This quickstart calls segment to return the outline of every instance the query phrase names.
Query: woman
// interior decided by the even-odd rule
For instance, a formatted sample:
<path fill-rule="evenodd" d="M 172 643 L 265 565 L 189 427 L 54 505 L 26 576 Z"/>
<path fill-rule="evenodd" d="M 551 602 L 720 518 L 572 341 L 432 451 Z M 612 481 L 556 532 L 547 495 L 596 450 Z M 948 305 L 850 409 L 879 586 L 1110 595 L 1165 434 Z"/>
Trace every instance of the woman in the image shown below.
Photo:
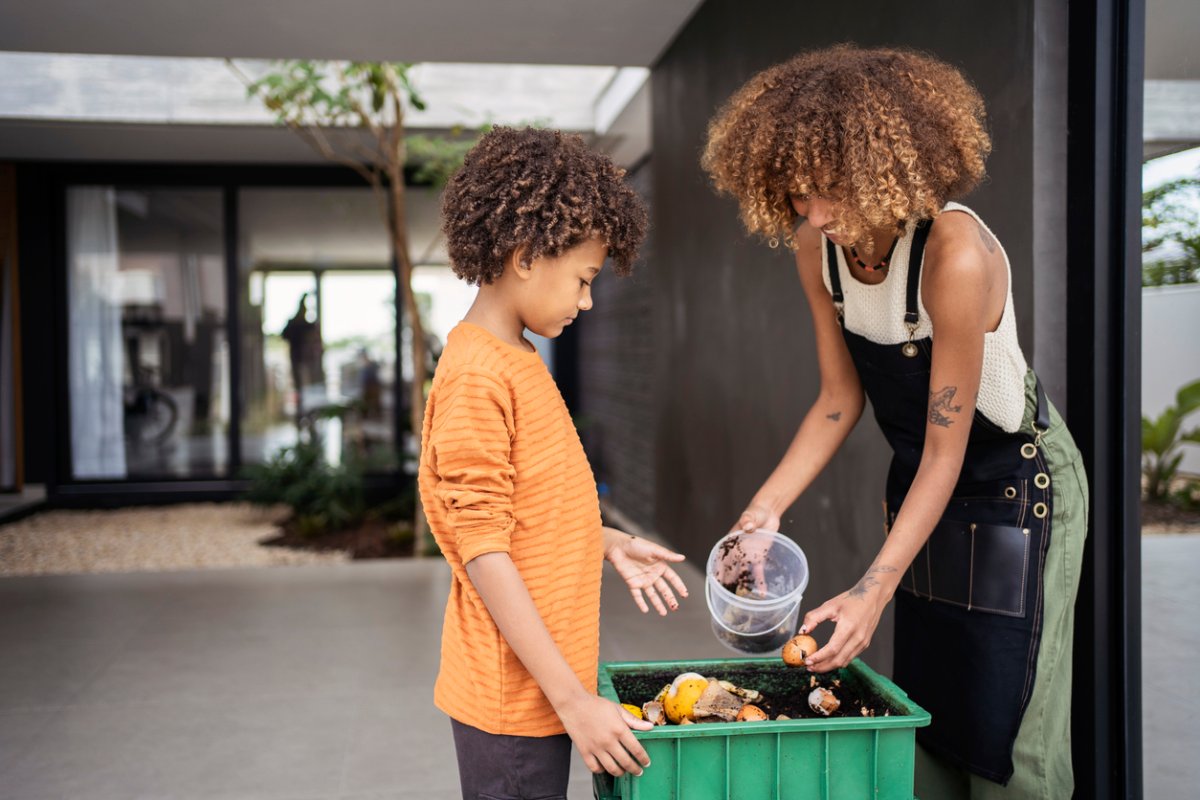
<path fill-rule="evenodd" d="M 929 56 L 903 50 L 840 46 L 797 56 L 754 77 L 733 96 L 710 124 L 703 162 L 717 189 L 736 198 L 747 230 L 793 249 L 814 325 L 822 388 L 786 453 L 741 515 L 739 527 L 779 529 L 780 516 L 815 479 L 857 423 L 867 397 L 893 453 L 885 494 L 888 537 L 859 583 L 806 614 L 801 631 L 836 622 L 828 642 L 809 661 L 816 672 L 844 667 L 869 644 L 887 602 L 896 601 L 895 679 L 934 719 L 918 733 L 917 796 L 931 798 L 1070 797 L 1073 787 L 1070 753 L 1071 637 L 1086 521 L 1086 480 L 1074 442 L 1027 364 L 1017 341 L 1009 261 L 998 241 L 973 211 L 954 202 L 979 185 L 990 146 L 982 98 L 958 70 Z"/>

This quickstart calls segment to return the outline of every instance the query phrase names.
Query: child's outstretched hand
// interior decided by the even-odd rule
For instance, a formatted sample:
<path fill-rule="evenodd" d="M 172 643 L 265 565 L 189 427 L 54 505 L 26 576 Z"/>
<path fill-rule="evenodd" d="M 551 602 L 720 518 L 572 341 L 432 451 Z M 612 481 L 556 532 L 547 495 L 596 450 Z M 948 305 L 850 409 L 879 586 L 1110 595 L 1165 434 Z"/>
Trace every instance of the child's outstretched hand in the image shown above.
<path fill-rule="evenodd" d="M 629 587 L 634 600 L 643 613 L 648 613 L 647 597 L 660 615 L 666 616 L 668 609 L 675 611 L 679 606 L 673 589 L 683 597 L 688 597 L 686 586 L 669 564 L 683 561 L 685 557 L 652 542 L 608 527 L 604 529 L 605 545 L 605 558 L 610 561 Z"/>

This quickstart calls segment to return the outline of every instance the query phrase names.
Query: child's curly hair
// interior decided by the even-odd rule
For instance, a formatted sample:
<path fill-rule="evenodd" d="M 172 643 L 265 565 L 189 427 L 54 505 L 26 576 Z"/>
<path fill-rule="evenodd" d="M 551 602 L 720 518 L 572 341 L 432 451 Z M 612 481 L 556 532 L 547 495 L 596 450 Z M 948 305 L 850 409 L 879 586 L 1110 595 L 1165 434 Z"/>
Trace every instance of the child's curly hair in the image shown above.
<path fill-rule="evenodd" d="M 908 220 L 936 217 L 946 201 L 968 194 L 983 178 L 991 143 L 985 128 L 985 108 L 980 94 L 957 69 L 930 56 L 904 49 L 867 49 L 845 44 L 801 54 L 754 76 L 729 99 L 711 123 L 702 162 L 717 190 L 737 198 L 745 228 L 766 238 L 773 248 L 781 241 L 794 249 L 793 228 L 796 217 L 788 195 L 824 196 L 840 204 L 839 232 L 856 242 L 869 230 L 897 226 Z"/>
<path fill-rule="evenodd" d="M 588 148 L 580 136 L 542 129 L 498 127 L 485 134 L 468 153 L 461 168 L 449 180 L 442 199 L 442 225 L 454 273 L 474 285 L 490 284 L 503 274 L 505 259 L 523 245 L 522 265 L 528 265 L 541 256 L 556 256 L 594 236 L 605 241 L 617 275 L 629 275 L 647 229 L 647 213 L 643 201 L 624 180 L 625 172 L 604 155 Z"/>

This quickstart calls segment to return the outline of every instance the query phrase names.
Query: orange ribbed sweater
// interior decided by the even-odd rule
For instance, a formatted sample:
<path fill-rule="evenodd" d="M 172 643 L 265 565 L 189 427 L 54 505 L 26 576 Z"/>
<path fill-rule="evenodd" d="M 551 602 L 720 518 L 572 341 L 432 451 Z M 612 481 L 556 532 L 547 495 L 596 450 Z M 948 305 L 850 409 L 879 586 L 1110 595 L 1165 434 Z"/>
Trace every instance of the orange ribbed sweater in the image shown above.
<path fill-rule="evenodd" d="M 596 485 L 578 436 L 558 388 L 538 354 L 510 346 L 482 328 L 463 321 L 450 334 L 438 364 L 426 410 L 418 479 L 421 498 L 432 532 L 453 571 L 441 642 L 441 663 L 434 696 L 436 705 L 456 720 L 491 733 L 545 737 L 565 730 L 534 680 L 504 640 L 463 567 L 474 557 L 491 552 L 509 553 L 554 641 L 586 689 L 595 692 L 598 661 L 600 592 L 603 540 Z"/>

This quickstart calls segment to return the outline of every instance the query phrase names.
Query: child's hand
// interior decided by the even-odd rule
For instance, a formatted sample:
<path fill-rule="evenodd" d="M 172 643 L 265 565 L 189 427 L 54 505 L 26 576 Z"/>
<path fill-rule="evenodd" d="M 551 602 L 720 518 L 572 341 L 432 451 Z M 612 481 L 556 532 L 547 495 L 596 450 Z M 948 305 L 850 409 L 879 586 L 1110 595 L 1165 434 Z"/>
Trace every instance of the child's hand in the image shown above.
<path fill-rule="evenodd" d="M 680 578 L 667 562 L 682 562 L 686 557 L 647 540 L 631 536 L 611 528 L 604 528 L 606 542 L 605 555 L 629 587 L 634 600 L 643 613 L 648 613 L 647 596 L 660 615 L 666 616 L 668 608 L 673 611 L 679 607 L 672 586 L 683 597 L 689 596 L 686 587 Z"/>
<path fill-rule="evenodd" d="M 654 727 L 651 723 L 638 719 L 617 704 L 597 696 L 581 692 L 569 702 L 556 710 L 568 734 L 583 758 L 588 769 L 597 774 L 607 772 L 616 778 L 628 773 L 640 776 L 644 767 L 650 766 L 650 759 L 642 746 L 632 734 L 631 730 L 650 730 Z"/>

